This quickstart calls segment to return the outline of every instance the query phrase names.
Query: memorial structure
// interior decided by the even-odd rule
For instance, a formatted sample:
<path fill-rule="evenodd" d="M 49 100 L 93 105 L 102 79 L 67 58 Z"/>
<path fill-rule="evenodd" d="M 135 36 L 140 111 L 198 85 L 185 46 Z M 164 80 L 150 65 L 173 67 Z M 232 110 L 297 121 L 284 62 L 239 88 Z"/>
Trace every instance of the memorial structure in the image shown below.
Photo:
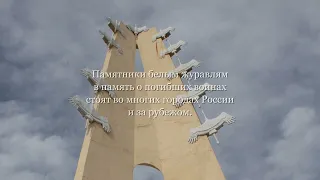
<path fill-rule="evenodd" d="M 176 67 L 171 59 L 186 45 L 186 41 L 179 41 L 173 45 L 168 42 L 168 38 L 175 29 L 171 27 L 158 31 L 154 28 L 136 27 L 108 18 L 108 25 L 113 33 L 110 37 L 106 32 L 99 31 L 107 47 L 107 54 L 102 68 L 99 72 L 85 68 L 80 71 L 95 90 L 94 98 L 89 99 L 95 102 L 92 109 L 88 103 L 88 99 L 82 98 L 76 95 L 69 98 L 70 103 L 74 105 L 87 122 L 85 135 L 74 180 L 133 180 L 133 168 L 138 165 L 146 165 L 157 169 L 162 172 L 165 180 L 224 180 L 225 178 L 207 136 L 214 135 L 218 144 L 216 135 L 219 129 L 225 124 L 230 124 L 234 122 L 234 117 L 224 112 L 214 119 L 206 119 L 205 123 L 201 124 L 192 102 L 201 98 L 208 91 L 207 89 L 197 90 L 191 88 L 187 91 L 178 91 L 152 90 L 153 85 L 183 85 L 181 77 L 200 65 L 199 61 L 193 59 L 184 64 L 179 61 L 180 66 Z M 145 74 L 140 76 L 134 75 L 135 67 L 135 56 L 137 48 L 139 50 Z M 159 72 L 168 72 L 165 77 L 153 77 L 148 75 Z M 155 100 L 151 103 L 138 103 L 139 99 L 159 99 L 159 102 Z M 175 99 L 175 103 L 162 103 L 162 98 Z M 121 77 L 119 72 L 130 72 Z M 123 90 L 112 89 L 107 87 L 119 87 Z M 139 87 L 149 87 L 149 89 L 135 88 Z M 155 112 L 159 113 L 150 115 L 149 112 Z M 169 44 L 165 45 L 166 40 Z"/>

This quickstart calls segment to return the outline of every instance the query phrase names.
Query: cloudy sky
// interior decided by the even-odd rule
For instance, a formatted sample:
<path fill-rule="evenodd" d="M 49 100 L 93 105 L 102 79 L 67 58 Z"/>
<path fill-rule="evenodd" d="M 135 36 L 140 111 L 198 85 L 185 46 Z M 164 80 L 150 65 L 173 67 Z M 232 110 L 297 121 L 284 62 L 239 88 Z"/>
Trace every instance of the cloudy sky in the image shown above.
<path fill-rule="evenodd" d="M 157 1 L 149 0 L 117 0 L 113 1 L 101 0 L 23 0 L 0 0 L 0 167 L 0 180 L 68 180 L 73 178 L 84 134 L 84 122 L 74 108 L 68 104 L 67 98 L 75 93 L 87 97 L 90 92 L 90 87 L 78 70 L 86 66 L 97 70 L 101 67 L 105 56 L 105 46 L 98 33 L 97 29 L 105 29 L 105 17 L 109 16 L 133 24 L 152 26 L 162 29 L 172 25 L 176 30 L 170 39 L 172 43 L 181 39 L 189 42 L 187 49 L 179 54 L 184 63 L 195 57 L 205 64 L 197 71 L 229 71 L 229 79 L 219 82 L 229 86 L 227 95 L 236 97 L 235 105 L 204 105 L 203 108 L 209 117 L 215 116 L 223 110 L 237 117 L 237 123 L 221 130 L 219 136 L 221 144 L 219 146 L 210 138 L 227 179 L 232 180 L 320 180 L 320 123 L 319 119 L 320 101 L 320 20 L 320 0 L 202 0 L 198 1 L 168 0 Z M 135 172 L 136 180 L 160 180 L 159 175 L 140 166 Z M 219 81 L 207 80 L 213 84 Z"/>

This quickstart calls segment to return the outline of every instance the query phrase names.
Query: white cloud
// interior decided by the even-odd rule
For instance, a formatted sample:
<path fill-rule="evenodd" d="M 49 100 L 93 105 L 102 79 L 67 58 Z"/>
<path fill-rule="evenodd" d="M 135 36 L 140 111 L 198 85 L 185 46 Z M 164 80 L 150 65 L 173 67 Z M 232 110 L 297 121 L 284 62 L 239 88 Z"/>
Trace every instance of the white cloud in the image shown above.
<path fill-rule="evenodd" d="M 12 101 L 10 102 L 0 104 L 1 109 L 0 116 L 1 127 L 0 132 L 0 173 L 2 179 L 11 180 L 23 179 L 42 180 L 53 180 L 66 178 L 71 179 L 73 178 L 73 171 L 77 161 L 68 151 L 68 144 L 67 140 L 60 136 L 54 135 L 50 135 L 46 137 L 41 133 L 41 128 L 51 128 L 47 126 L 44 126 L 45 120 L 38 117 L 34 117 L 23 109 L 17 102 Z"/>
<path fill-rule="evenodd" d="M 320 144 L 318 138 L 320 135 L 320 125 L 317 119 L 318 119 L 314 110 L 306 107 L 292 109 L 285 118 L 280 127 L 283 133 L 283 137 L 276 142 L 271 148 L 267 161 L 272 167 L 271 171 L 266 174 L 265 179 L 267 180 L 271 180 L 275 179 L 280 180 L 284 179 L 301 180 L 312 180 L 317 178 L 318 172 L 318 163 L 316 161 L 319 157 Z"/>
<path fill-rule="evenodd" d="M 319 76 L 320 36 L 319 9 L 320 5 L 318 0 L 286 0 L 254 1 L 250 0 L 178 1 L 129 1 L 125 0 L 105 1 L 100 0 L 84 1 L 68 1 L 60 0 L 52 1 L 32 0 L 20 1 L 0 0 L 0 72 L 2 77 L 0 87 L 0 99 L 13 101 L 0 104 L 1 122 L 0 131 L 1 159 L 11 159 L 8 164 L 0 163 L 4 168 L 0 170 L 0 176 L 10 180 L 19 179 L 31 180 L 46 179 L 72 179 L 73 173 L 80 148 L 83 135 L 83 124 L 75 110 L 70 112 L 65 98 L 73 93 L 86 94 L 90 88 L 78 72 L 82 67 L 99 68 L 102 64 L 105 54 L 105 46 L 96 30 L 105 29 L 104 18 L 108 16 L 134 24 L 153 26 L 162 29 L 170 26 L 177 27 L 170 40 L 174 42 L 181 39 L 189 42 L 188 49 L 180 54 L 184 62 L 195 57 L 205 63 L 198 71 L 229 71 L 230 78 L 222 83 L 228 84 L 228 95 L 236 97 L 236 104 L 231 106 L 219 105 L 202 105 L 210 117 L 217 115 L 220 111 L 225 111 L 237 117 L 237 123 L 222 130 L 219 135 L 221 142 L 220 147 L 213 144 L 219 160 L 228 180 L 254 180 L 266 177 L 277 179 L 292 179 L 292 172 L 299 179 L 319 179 L 320 175 L 309 166 L 320 167 L 319 163 L 310 157 L 319 157 L 318 144 L 313 138 L 318 133 L 315 115 L 319 110 Z M 283 123 L 283 128 L 276 128 L 285 114 L 292 110 Z M 300 112 L 306 116 L 305 122 L 296 119 Z M 290 163 L 301 161 L 303 167 L 299 169 Z M 19 149 L 25 150 L 28 156 L 21 155 Z M 304 160 L 299 157 L 304 153 L 308 154 Z M 298 124 L 304 127 L 297 131 Z M 35 166 L 21 166 L 29 163 Z M 66 158 L 71 163 L 63 163 Z M 282 150 L 293 147 L 291 151 Z M 2 143 L 10 144 L 2 147 Z M 295 107 L 309 107 L 300 109 Z M 216 83 L 219 81 L 207 80 Z"/>

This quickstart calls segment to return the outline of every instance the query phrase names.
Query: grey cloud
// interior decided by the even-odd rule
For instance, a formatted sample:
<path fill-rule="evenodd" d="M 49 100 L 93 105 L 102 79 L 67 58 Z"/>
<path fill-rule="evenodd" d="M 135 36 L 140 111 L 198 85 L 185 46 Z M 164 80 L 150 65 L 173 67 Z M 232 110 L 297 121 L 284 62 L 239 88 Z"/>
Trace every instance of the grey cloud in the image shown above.
<path fill-rule="evenodd" d="M 248 0 L 212 1 L 128 1 L 124 0 L 110 1 L 45 1 L 35 0 L 21 1 L 0 0 L 0 76 L 5 78 L 0 79 L 1 106 L 0 149 L 0 176 L 10 180 L 19 179 L 33 180 L 42 179 L 52 180 L 59 179 L 72 179 L 84 134 L 84 122 L 74 109 L 67 104 L 66 98 L 75 93 L 87 96 L 91 93 L 89 85 L 79 74 L 79 69 L 85 67 L 98 68 L 102 65 L 106 49 L 97 32 L 98 28 L 106 30 L 103 18 L 110 16 L 132 24 L 155 26 L 160 30 L 172 25 L 176 30 L 170 38 L 171 43 L 181 39 L 189 42 L 187 49 L 179 54 L 184 63 L 194 57 L 204 62 L 197 71 L 229 71 L 230 77 L 226 80 L 205 80 L 211 83 L 227 84 L 229 88 L 227 93 L 214 93 L 209 96 L 236 96 L 235 105 L 212 105 L 204 104 L 202 107 L 209 117 L 215 116 L 223 110 L 237 117 L 237 123 L 222 129 L 219 135 L 221 145 L 212 144 L 227 178 L 231 180 L 282 179 L 293 179 L 314 180 L 319 179 L 320 175 L 316 168 L 320 165 L 315 159 L 319 158 L 319 143 L 313 138 L 320 133 L 318 117 L 319 107 L 320 73 L 318 69 L 320 56 L 320 24 L 318 20 L 320 3 L 316 0 L 297 1 L 291 0 L 252 1 Z M 139 179 L 144 172 L 148 179 L 160 177 L 140 167 L 135 175 Z M 199 80 L 193 84 L 200 84 L 204 80 Z M 296 128 L 303 125 L 301 131 Z M 37 158 L 37 154 L 43 158 Z"/>
<path fill-rule="evenodd" d="M 283 133 L 283 137 L 276 141 L 270 150 L 270 154 L 267 159 L 267 163 L 272 166 L 271 171 L 266 174 L 265 179 L 291 179 L 295 180 L 306 179 L 316 179 L 318 176 L 318 163 L 315 156 L 319 150 L 320 146 L 318 142 L 318 137 L 320 134 L 320 125 L 316 121 L 316 114 L 314 110 L 306 107 L 298 107 L 291 110 L 286 117 L 282 123 L 280 127 Z"/>
<path fill-rule="evenodd" d="M 65 139 L 61 136 L 54 135 L 46 136 L 42 133 L 43 128 L 49 128 L 44 124 L 45 122 L 43 118 L 33 116 L 26 111 L 16 101 L 11 101 L 0 104 L 1 110 L 0 114 L 1 116 L 0 151 L 0 164 L 1 168 L 0 173 L 2 178 L 8 180 L 15 180 L 21 178 L 21 177 L 35 180 L 52 179 L 62 179 L 66 178 L 71 179 L 73 176 L 73 170 L 76 162 L 76 158 L 72 156 L 68 149 L 68 139 Z"/>

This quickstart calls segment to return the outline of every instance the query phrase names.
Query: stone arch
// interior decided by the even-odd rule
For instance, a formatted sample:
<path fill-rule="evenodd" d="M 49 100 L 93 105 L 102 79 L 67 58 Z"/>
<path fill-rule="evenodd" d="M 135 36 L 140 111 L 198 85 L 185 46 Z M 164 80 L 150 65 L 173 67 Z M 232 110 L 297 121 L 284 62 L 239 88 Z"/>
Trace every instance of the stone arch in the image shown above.
<path fill-rule="evenodd" d="M 159 168 L 154 165 L 147 163 L 140 163 L 136 165 L 139 166 L 145 166 L 153 168 L 161 172 L 160 168 Z"/>
<path fill-rule="evenodd" d="M 156 180 L 164 180 L 164 177 L 162 173 L 158 168 L 151 164 L 145 163 L 141 163 L 137 165 L 136 165 L 134 169 L 133 170 L 133 180 L 147 180 L 151 179 Z"/>

